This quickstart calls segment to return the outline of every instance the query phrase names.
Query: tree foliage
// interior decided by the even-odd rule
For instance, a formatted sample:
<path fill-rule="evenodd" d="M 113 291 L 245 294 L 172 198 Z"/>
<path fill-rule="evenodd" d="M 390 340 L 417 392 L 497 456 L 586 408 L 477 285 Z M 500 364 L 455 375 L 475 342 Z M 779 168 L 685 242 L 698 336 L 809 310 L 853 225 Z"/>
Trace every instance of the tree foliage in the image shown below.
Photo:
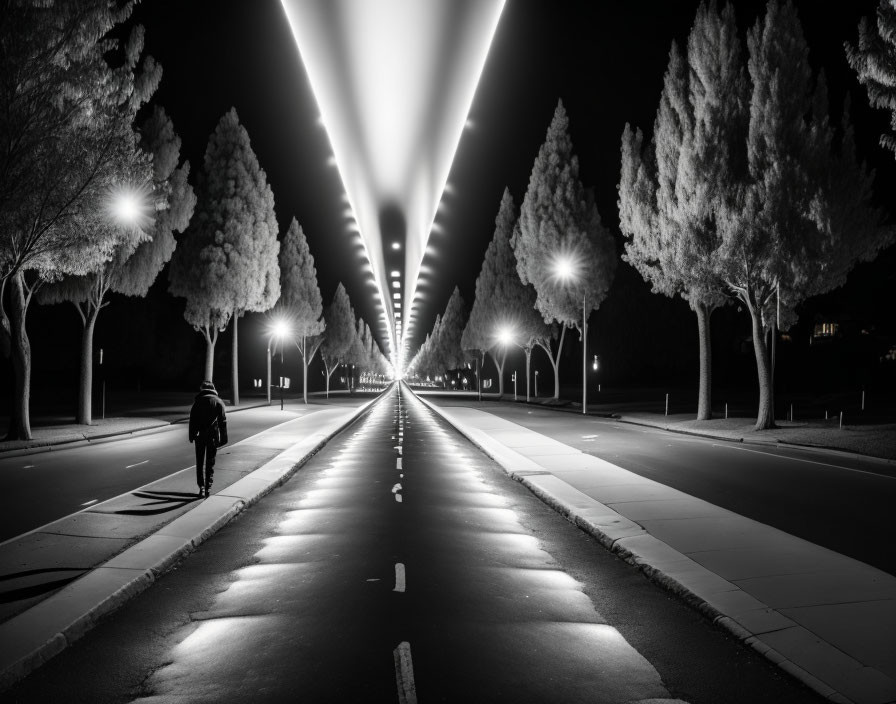
<path fill-rule="evenodd" d="M 534 286 L 537 296 L 535 305 L 547 323 L 554 321 L 566 327 L 579 326 L 582 318 L 582 302 L 584 297 L 589 312 L 598 308 L 606 296 L 616 268 L 615 246 L 611 234 L 602 224 L 592 195 L 586 191 L 579 178 L 579 166 L 568 131 L 569 120 L 560 100 L 533 166 L 527 191 L 520 212 L 520 229 L 512 243 L 521 280 Z M 574 264 L 573 281 L 563 281 L 556 273 L 559 260 L 566 260 Z"/>
<path fill-rule="evenodd" d="M 281 296 L 277 304 L 281 314 L 287 320 L 291 330 L 296 337 L 296 343 L 302 357 L 303 373 L 303 395 L 307 404 L 307 370 L 322 342 L 325 324 L 322 315 L 322 301 L 313 257 L 310 252 L 305 234 L 294 217 L 281 244 L 279 258 Z"/>
<path fill-rule="evenodd" d="M 144 297 L 161 269 L 170 258 L 175 246 L 174 231 L 183 232 L 191 218 L 196 199 L 188 182 L 189 162 L 178 168 L 181 141 L 174 131 L 172 122 L 161 108 L 157 107 L 140 128 L 140 146 L 152 159 L 152 181 L 141 189 L 146 200 L 144 222 L 122 224 L 111 214 L 97 226 L 123 230 L 125 234 L 109 258 L 94 271 L 83 275 L 65 277 L 41 288 L 38 297 L 41 303 L 70 302 L 77 308 L 83 327 L 78 412 L 78 423 L 91 424 L 92 364 L 92 345 L 94 326 L 101 309 L 107 305 L 106 296 L 111 291 L 128 296 Z"/>
<path fill-rule="evenodd" d="M 321 346 L 321 356 L 325 366 L 326 385 L 328 394 L 330 378 L 340 364 L 344 363 L 351 352 L 356 336 L 354 312 L 344 286 L 340 283 L 337 287 L 332 303 L 324 309 L 324 315 L 326 333 Z"/>
<path fill-rule="evenodd" d="M 742 174 L 748 91 L 745 69 L 732 5 L 718 12 L 714 4 L 701 3 L 688 39 L 686 59 L 673 41 L 651 141 L 645 148 L 642 132 L 626 124 L 622 140 L 622 162 L 618 201 L 621 231 L 628 238 L 623 259 L 635 267 L 656 293 L 685 298 L 698 317 L 701 368 L 698 419 L 710 418 L 711 355 L 709 321 L 711 312 L 726 302 L 726 289 L 718 274 L 716 260 L 721 241 L 717 226 L 720 208 Z"/>
<path fill-rule="evenodd" d="M 774 426 L 774 415 L 771 403 L 771 376 L 764 334 L 779 317 L 784 330 L 796 319 L 795 307 L 806 299 L 842 285 L 856 261 L 871 259 L 892 237 L 892 230 L 883 227 L 881 213 L 870 205 L 873 175 L 856 157 L 848 120 L 838 143 L 830 123 L 824 76 L 813 79 L 806 42 L 794 6 L 771 0 L 764 15 L 748 33 L 748 69 L 752 88 L 746 143 L 747 163 L 743 182 L 725 201 L 718 221 L 722 238 L 719 254 L 719 275 L 751 315 L 760 387 L 760 403 L 756 429 Z"/>
<path fill-rule="evenodd" d="M 872 24 L 871 18 L 864 17 L 859 24 L 858 46 L 845 43 L 848 62 L 858 75 L 859 80 L 866 88 L 871 104 L 878 108 L 889 110 L 891 114 L 890 121 L 891 133 L 881 135 L 881 144 L 896 153 L 896 90 L 896 3 L 892 0 L 879 0 L 876 16 L 876 23 Z"/>
<path fill-rule="evenodd" d="M 186 299 L 185 320 L 205 336 L 207 344 L 206 378 L 211 378 L 214 348 L 218 332 L 224 329 L 231 317 L 237 318 L 250 311 L 259 312 L 269 310 L 280 296 L 278 255 L 279 249 L 273 195 L 251 146 L 248 134 L 240 123 L 234 108 L 221 118 L 207 145 L 202 172 L 198 186 L 198 206 L 183 247 L 179 247 L 173 259 L 170 274 L 171 293 Z M 236 327 L 234 333 L 233 375 L 234 401 L 238 401 Z"/>
<path fill-rule="evenodd" d="M 557 106 L 545 140 L 535 160 L 519 217 L 519 227 L 515 230 L 511 243 L 516 256 L 519 275 L 524 284 L 532 284 L 536 294 L 535 306 L 547 324 L 557 323 L 561 328 L 558 348 L 554 354 L 549 346 L 545 348 L 554 369 L 555 397 L 559 396 L 559 360 L 567 327 L 575 327 L 581 330 L 585 318 L 602 303 L 608 292 L 616 267 L 615 245 L 611 233 L 602 225 L 592 194 L 585 189 L 579 179 L 579 166 L 568 131 L 568 119 L 561 100 Z M 571 276 L 562 277 L 558 271 L 564 264 Z"/>
<path fill-rule="evenodd" d="M 503 367 L 507 350 L 505 345 L 498 347 L 501 332 L 509 333 L 514 343 L 527 351 L 527 362 L 538 339 L 550 341 L 549 328 L 535 308 L 536 295 L 532 286 L 523 284 L 518 274 L 516 258 L 510 243 L 517 221 L 516 207 L 509 189 L 505 189 L 495 222 L 495 232 L 485 254 L 481 270 L 476 282 L 475 297 L 470 316 L 462 337 L 462 346 L 465 351 L 479 353 L 483 362 L 485 352 L 490 352 L 498 371 L 499 393 L 503 393 Z"/>
<path fill-rule="evenodd" d="M 103 204 L 110 184 L 129 177 L 142 184 L 151 178 L 151 159 L 140 153 L 132 126 L 138 110 L 156 90 L 162 71 L 149 56 L 142 59 L 144 29 L 135 26 L 124 44 L 111 37 L 115 28 L 129 18 L 133 4 L 120 5 L 102 0 L 73 0 L 63 3 L 26 2 L 4 3 L 0 19 L 0 121 L 0 348 L 12 357 L 15 385 L 10 437 L 30 438 L 30 388 L 31 350 L 26 328 L 27 311 L 34 292 L 45 281 L 57 280 L 61 275 L 90 273 L 107 260 L 126 234 L 119 228 L 105 228 Z"/>

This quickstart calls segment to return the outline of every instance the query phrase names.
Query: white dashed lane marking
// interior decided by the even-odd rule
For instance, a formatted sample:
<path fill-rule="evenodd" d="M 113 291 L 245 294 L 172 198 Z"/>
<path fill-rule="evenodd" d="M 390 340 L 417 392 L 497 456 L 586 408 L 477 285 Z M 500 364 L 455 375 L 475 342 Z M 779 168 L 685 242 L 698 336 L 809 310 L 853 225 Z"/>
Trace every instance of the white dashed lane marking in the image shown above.
<path fill-rule="evenodd" d="M 409 642 L 404 641 L 393 651 L 399 704 L 417 704 L 417 699 L 414 678 L 410 646 Z"/>
<path fill-rule="evenodd" d="M 393 591 L 398 592 L 405 592 L 406 584 L 406 578 L 405 565 L 402 563 L 395 563 L 395 587 Z"/>

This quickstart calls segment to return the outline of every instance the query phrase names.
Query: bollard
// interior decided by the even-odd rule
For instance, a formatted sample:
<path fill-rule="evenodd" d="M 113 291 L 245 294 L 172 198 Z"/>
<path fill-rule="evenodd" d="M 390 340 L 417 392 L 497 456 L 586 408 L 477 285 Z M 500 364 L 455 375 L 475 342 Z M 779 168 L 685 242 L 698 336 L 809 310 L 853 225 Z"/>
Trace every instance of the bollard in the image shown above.
<path fill-rule="evenodd" d="M 601 392 L 601 384 L 599 384 L 598 387 L 598 392 Z"/>
<path fill-rule="evenodd" d="M 791 404 L 790 407 L 790 421 L 792 422 L 794 421 L 794 417 L 793 404 Z"/>
<path fill-rule="evenodd" d="M 725 406 L 725 419 L 728 419 L 728 405 L 726 401 Z"/>
<path fill-rule="evenodd" d="M 825 420 L 828 420 L 829 418 L 828 411 L 826 408 L 825 413 Z"/>
<path fill-rule="evenodd" d="M 665 416 L 668 416 L 669 406 L 669 395 L 667 392 L 666 396 L 665 409 Z"/>
<path fill-rule="evenodd" d="M 843 413 L 841 410 L 840 414 L 839 423 L 839 428 L 842 429 L 843 425 Z"/>
<path fill-rule="evenodd" d="M 864 411 L 865 409 L 865 391 L 863 388 L 862 393 L 861 410 Z"/>

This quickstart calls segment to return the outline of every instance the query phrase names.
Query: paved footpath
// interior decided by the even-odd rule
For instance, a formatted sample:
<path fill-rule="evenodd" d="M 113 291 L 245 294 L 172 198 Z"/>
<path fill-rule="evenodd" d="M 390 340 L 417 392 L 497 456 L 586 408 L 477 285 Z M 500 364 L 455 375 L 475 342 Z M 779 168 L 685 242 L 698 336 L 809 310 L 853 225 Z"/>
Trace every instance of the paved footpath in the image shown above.
<path fill-rule="evenodd" d="M 202 502 L 197 497 L 194 469 L 181 471 L 0 544 L 0 689 L 11 684 L 77 640 L 105 615 L 152 584 L 157 577 L 247 507 L 284 482 L 327 441 L 370 407 L 372 400 L 355 406 L 326 409 L 278 425 L 226 448 L 219 453 L 212 496 Z"/>
<path fill-rule="evenodd" d="M 548 437 L 479 409 L 429 405 L 543 500 L 652 578 L 686 599 L 730 632 L 834 703 L 885 704 L 896 701 L 896 578 L 862 563 L 635 474 Z"/>

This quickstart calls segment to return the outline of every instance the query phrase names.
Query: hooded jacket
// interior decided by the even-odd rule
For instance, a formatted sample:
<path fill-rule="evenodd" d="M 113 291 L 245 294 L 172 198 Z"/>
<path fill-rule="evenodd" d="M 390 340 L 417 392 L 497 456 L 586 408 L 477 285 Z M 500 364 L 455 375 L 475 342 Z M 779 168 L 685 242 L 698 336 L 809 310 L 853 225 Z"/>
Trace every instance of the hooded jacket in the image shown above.
<path fill-rule="evenodd" d="M 217 395 L 214 389 L 203 388 L 196 396 L 190 412 L 189 429 L 189 438 L 191 442 L 199 436 L 200 441 L 207 442 L 214 423 L 217 419 L 220 435 L 220 442 L 215 444 L 224 445 L 227 441 L 226 416 L 224 403 Z"/>

